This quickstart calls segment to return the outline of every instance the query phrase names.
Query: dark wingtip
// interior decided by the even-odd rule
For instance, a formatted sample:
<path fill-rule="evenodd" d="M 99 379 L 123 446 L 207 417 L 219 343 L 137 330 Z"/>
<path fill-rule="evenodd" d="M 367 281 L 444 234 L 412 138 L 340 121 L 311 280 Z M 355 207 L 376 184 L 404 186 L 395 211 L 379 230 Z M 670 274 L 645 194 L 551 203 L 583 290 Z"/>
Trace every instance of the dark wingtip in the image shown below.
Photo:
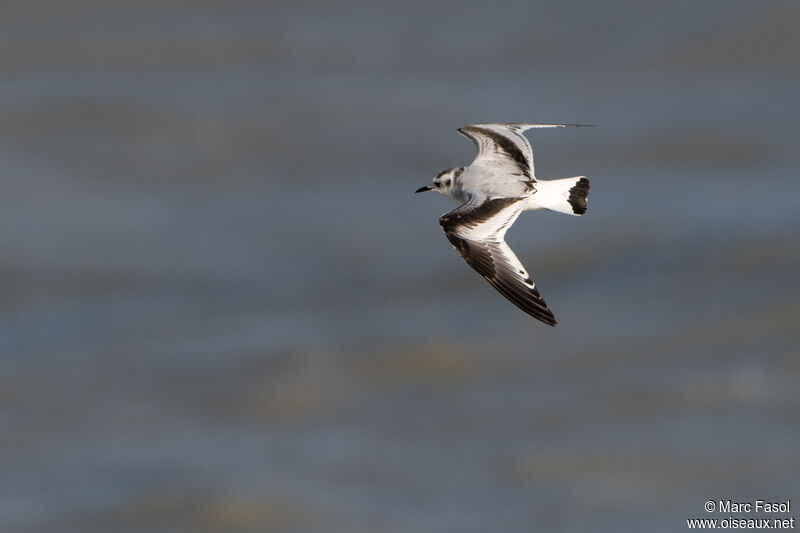
<path fill-rule="evenodd" d="M 544 307 L 543 311 L 544 311 L 541 315 L 535 314 L 529 312 L 529 314 L 543 323 L 549 326 L 554 327 L 558 324 L 553 313 L 549 308 L 536 287 L 534 287 L 533 292 L 536 296 L 536 297 L 540 299 L 541 303 Z"/>
<path fill-rule="evenodd" d="M 527 313 L 531 316 L 542 323 L 551 327 L 556 327 L 558 323 L 552 314 L 552 313 L 545 317 L 535 315 L 531 313 Z"/>

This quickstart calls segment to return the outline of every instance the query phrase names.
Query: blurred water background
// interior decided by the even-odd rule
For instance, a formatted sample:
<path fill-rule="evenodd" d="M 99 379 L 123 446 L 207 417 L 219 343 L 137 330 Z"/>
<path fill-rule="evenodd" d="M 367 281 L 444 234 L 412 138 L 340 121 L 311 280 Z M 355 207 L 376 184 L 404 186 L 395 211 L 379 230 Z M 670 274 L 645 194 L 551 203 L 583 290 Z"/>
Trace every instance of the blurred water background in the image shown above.
<path fill-rule="evenodd" d="M 509 2 L 492 7 L 485 2 L 85 2 L 2 2 L 0 23 L 0 530 L 18 532 L 295 532 L 680 531 L 708 499 L 800 498 L 800 252 L 799 165 L 800 5 L 796 2 Z M 508 235 L 561 324 L 552 330 L 520 312 L 464 264 L 443 236 L 436 218 L 454 206 L 441 196 L 412 194 L 438 171 L 472 161 L 474 146 L 454 131 L 464 124 L 495 121 L 592 123 L 600 127 L 532 132 L 538 177 L 590 176 L 590 213 L 580 218 L 544 212 L 524 214 Z"/>

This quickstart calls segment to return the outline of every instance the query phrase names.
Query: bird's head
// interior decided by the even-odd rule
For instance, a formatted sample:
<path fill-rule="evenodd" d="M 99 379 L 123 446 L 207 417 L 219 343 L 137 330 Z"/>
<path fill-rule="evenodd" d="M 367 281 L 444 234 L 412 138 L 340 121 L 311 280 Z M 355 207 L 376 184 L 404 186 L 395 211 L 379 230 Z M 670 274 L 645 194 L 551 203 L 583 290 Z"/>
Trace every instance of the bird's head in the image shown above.
<path fill-rule="evenodd" d="M 433 179 L 431 185 L 427 185 L 420 188 L 415 191 L 417 193 L 433 190 L 447 196 L 452 196 L 452 190 L 456 187 L 457 177 L 464 171 L 463 167 L 456 167 L 439 172 Z"/>

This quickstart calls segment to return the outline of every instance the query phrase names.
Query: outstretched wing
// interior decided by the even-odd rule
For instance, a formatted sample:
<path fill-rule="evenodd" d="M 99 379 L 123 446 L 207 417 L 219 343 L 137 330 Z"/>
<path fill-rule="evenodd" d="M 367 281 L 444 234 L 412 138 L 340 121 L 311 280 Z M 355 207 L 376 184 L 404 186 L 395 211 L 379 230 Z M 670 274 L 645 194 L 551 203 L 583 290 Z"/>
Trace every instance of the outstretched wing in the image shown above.
<path fill-rule="evenodd" d="M 481 202 L 471 199 L 459 207 L 443 215 L 440 219 L 440 223 L 448 239 L 464 260 L 504 296 L 513 303 L 528 314 L 549 325 L 556 326 L 556 320 L 536 288 L 534 283 L 522 264 L 504 240 L 505 233 L 522 211 L 526 197 L 504 198 L 486 199 Z"/>
<path fill-rule="evenodd" d="M 472 165 L 496 166 L 503 167 L 507 172 L 520 174 L 529 180 L 535 180 L 533 153 L 530 143 L 523 134 L 527 129 L 578 126 L 585 126 L 576 124 L 476 124 L 459 128 L 458 132 L 474 141 L 478 149 L 478 153 Z"/>

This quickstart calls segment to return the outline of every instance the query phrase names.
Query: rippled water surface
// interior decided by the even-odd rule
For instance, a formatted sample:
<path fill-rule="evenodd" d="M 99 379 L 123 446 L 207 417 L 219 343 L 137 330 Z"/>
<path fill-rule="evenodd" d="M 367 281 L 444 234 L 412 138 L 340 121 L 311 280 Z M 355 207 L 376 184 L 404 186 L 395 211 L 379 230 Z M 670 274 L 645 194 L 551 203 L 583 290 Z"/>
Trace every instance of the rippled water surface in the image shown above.
<path fill-rule="evenodd" d="M 18 532 L 289 531 L 293 532 L 678 531 L 711 499 L 799 499 L 800 480 L 800 245 L 798 4 L 793 2 L 531 3 L 253 2 L 4 3 L 0 10 L 0 454 L 0 529 Z M 507 236 L 560 321 L 554 330 L 532 320 L 496 293 L 459 259 L 438 228 L 437 217 L 452 206 L 443 196 L 411 194 L 441 169 L 470 162 L 474 148 L 455 128 L 486 121 L 579 122 L 600 126 L 532 132 L 538 177 L 590 176 L 590 213 L 580 218 L 540 212 L 523 215 Z"/>

